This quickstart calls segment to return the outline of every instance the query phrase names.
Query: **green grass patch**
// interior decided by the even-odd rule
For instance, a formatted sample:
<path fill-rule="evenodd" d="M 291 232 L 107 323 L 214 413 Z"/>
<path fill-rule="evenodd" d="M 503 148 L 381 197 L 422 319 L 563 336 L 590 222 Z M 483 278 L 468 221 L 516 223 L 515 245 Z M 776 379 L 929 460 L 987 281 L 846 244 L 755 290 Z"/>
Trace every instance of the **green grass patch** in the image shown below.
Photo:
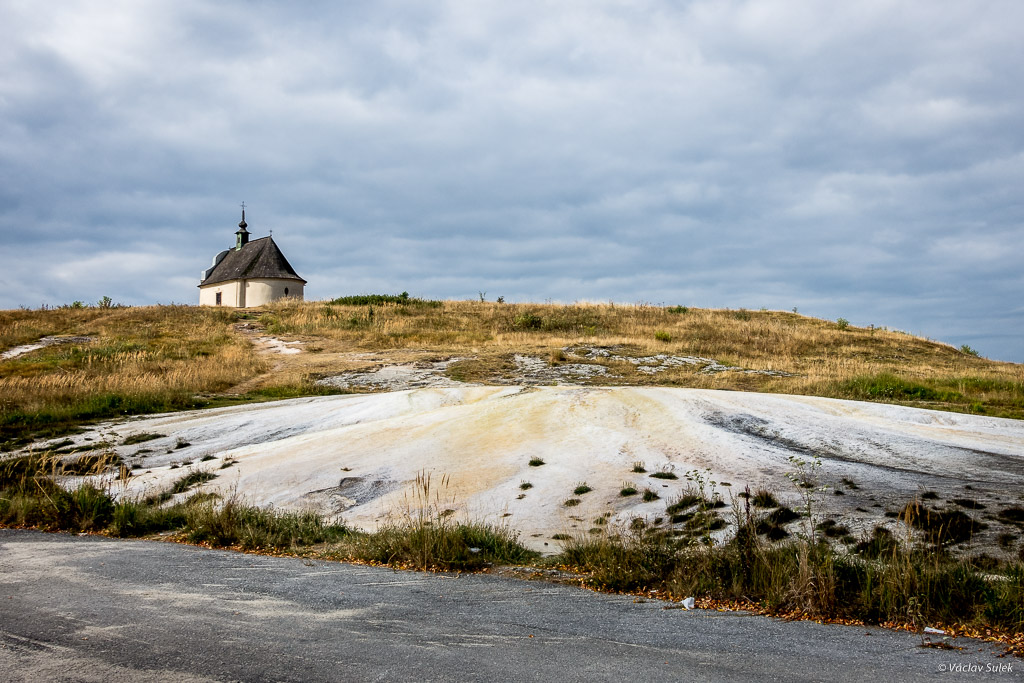
<path fill-rule="evenodd" d="M 340 306 L 363 306 L 387 304 L 393 304 L 430 307 L 434 308 L 442 306 L 443 302 L 434 300 L 428 300 L 412 297 L 406 292 L 397 295 L 381 294 L 366 294 L 343 296 L 329 301 L 327 305 Z"/>
<path fill-rule="evenodd" d="M 910 381 L 889 373 L 882 373 L 874 375 L 863 376 L 841 383 L 839 387 L 842 393 L 847 396 L 864 400 L 905 401 L 953 402 L 961 402 L 965 400 L 963 394 L 957 391 L 937 389 L 921 383 Z"/>

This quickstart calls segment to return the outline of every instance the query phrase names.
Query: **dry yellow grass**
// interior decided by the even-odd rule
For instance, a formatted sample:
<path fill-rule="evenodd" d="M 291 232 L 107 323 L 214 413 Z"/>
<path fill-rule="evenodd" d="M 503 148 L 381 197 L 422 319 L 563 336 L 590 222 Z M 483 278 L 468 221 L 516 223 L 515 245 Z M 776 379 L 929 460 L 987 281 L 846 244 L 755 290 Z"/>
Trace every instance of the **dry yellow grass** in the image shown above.
<path fill-rule="evenodd" d="M 465 358 L 448 369 L 452 378 L 484 382 L 514 379 L 513 354 L 535 355 L 552 364 L 581 361 L 577 348 L 612 347 L 625 356 L 656 355 L 698 356 L 746 369 L 783 371 L 791 376 L 770 376 L 737 372 L 701 373 L 698 366 L 680 366 L 655 374 L 640 374 L 627 362 L 608 359 L 587 360 L 609 366 L 609 376 L 587 380 L 599 384 L 647 384 L 804 394 L 882 401 L 1019 418 L 1024 417 L 1024 365 L 995 362 L 965 354 L 950 346 L 896 331 L 848 327 L 787 312 L 666 308 L 647 305 L 587 304 L 503 304 L 469 301 L 409 302 L 365 305 L 283 301 L 256 312 L 181 306 L 0 311 L 0 351 L 50 335 L 89 335 L 91 342 L 53 346 L 0 364 L 0 442 L 51 425 L 63 428 L 83 419 L 195 406 L 214 395 L 260 393 L 271 397 L 324 392 L 312 383 L 317 377 L 367 365 L 360 354 L 373 353 L 373 362 L 405 362 L 432 356 Z M 305 341 L 307 353 L 279 357 L 272 363 L 255 351 L 250 337 L 232 325 L 244 319 L 254 322 L 266 333 Z"/>
<path fill-rule="evenodd" d="M 783 371 L 793 376 L 780 377 L 732 372 L 705 375 L 692 365 L 653 375 L 640 375 L 622 366 L 619 379 L 594 379 L 601 384 L 650 384 L 804 394 L 898 402 L 932 407 L 1024 418 L 1024 365 L 991 361 L 966 354 L 948 345 L 887 329 L 846 327 L 789 312 L 668 308 L 645 305 L 589 304 L 504 304 L 468 301 L 446 301 L 431 305 L 420 303 L 390 303 L 367 306 L 335 305 L 322 302 L 281 302 L 269 307 L 263 318 L 270 332 L 314 340 L 325 351 L 408 351 L 414 349 L 441 355 L 475 357 L 451 368 L 454 377 L 487 382 L 509 372 L 512 353 L 531 354 L 558 362 L 558 351 L 568 347 L 567 359 L 574 362 L 573 347 L 619 347 L 632 356 L 663 354 L 704 357 L 742 368 Z M 329 352 L 320 366 L 331 364 Z M 595 361 L 614 367 L 615 361 Z M 315 372 L 315 362 L 305 368 Z"/>
<path fill-rule="evenodd" d="M 45 426 L 64 427 L 81 419 L 197 406 L 196 394 L 221 392 L 244 378 L 266 370 L 265 361 L 255 354 L 250 345 L 230 328 L 236 317 L 231 311 L 179 306 L 101 309 L 67 309 L 0 312 L 0 349 L 36 341 L 45 335 L 89 336 L 89 342 L 56 345 L 0 363 L 0 427 L 3 431 L 1 441 Z"/>

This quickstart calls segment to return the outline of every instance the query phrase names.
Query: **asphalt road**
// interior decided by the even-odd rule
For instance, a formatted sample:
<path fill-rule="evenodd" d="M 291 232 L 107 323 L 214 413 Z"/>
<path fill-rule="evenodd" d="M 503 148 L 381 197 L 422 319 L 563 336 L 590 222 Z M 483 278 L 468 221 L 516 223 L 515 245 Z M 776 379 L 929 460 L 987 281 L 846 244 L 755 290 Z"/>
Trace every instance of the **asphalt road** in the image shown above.
<path fill-rule="evenodd" d="M 947 651 L 921 647 L 918 636 L 875 629 L 786 622 L 745 614 L 663 609 L 664 603 L 594 593 L 570 587 L 483 575 L 440 575 L 205 550 L 172 544 L 0 530 L 0 680 L 9 681 L 521 681 L 830 680 L 1015 680 L 1024 678 L 1024 661 L 996 657 L 991 649 L 975 641 L 957 641 L 965 650 Z"/>

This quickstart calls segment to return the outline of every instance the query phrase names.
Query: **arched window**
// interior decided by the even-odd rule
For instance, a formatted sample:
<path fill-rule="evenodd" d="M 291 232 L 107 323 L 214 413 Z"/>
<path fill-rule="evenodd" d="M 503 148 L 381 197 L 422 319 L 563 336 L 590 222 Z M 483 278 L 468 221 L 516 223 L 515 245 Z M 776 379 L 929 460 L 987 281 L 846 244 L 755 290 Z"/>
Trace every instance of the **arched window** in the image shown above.
<path fill-rule="evenodd" d="M 289 288 L 287 287 L 285 287 L 284 292 L 285 296 L 288 296 L 289 292 Z"/>

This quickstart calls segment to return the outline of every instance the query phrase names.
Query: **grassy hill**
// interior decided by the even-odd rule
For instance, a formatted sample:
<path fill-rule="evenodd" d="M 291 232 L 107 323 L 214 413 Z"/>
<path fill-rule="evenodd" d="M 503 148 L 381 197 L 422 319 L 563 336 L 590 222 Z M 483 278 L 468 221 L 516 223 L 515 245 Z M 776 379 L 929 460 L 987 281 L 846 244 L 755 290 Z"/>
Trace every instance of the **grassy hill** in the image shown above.
<path fill-rule="evenodd" d="M 53 334 L 89 337 L 89 341 L 55 345 L 0 362 L 0 443 L 9 448 L 34 435 L 57 434 L 84 420 L 196 407 L 214 404 L 337 391 L 314 384 L 317 378 L 352 367 L 353 359 L 372 352 L 376 362 L 403 362 L 426 357 L 461 358 L 446 370 L 452 379 L 485 383 L 515 381 L 515 355 L 537 357 L 554 367 L 565 363 L 603 365 L 608 371 L 580 381 L 589 384 L 641 384 L 800 394 L 873 401 L 1024 419 L 1024 365 L 991 361 L 947 345 L 886 328 L 861 328 L 780 311 L 723 310 L 612 304 L 507 304 L 467 301 L 428 301 L 402 296 L 361 296 L 314 302 L 281 302 L 253 311 L 176 306 L 125 308 L 65 308 L 0 312 L 0 352 Z M 253 332 L 306 342 L 302 356 L 269 358 L 253 346 Z M 698 359 L 647 374 L 636 371 L 636 359 L 660 355 Z M 708 372 L 710 361 L 735 371 Z"/>

